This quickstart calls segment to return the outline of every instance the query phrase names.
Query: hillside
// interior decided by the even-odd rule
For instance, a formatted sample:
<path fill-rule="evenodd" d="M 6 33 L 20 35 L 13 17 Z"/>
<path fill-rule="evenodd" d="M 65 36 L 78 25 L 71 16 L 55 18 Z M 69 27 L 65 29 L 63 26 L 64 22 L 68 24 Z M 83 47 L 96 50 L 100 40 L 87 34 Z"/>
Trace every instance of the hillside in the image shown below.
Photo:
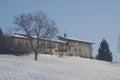
<path fill-rule="evenodd" d="M 120 80 L 120 64 L 110 63 L 102 61 L 93 60 L 77 57 L 66 57 L 60 58 L 56 56 L 44 55 L 39 55 L 38 57 L 38 61 L 34 61 L 33 59 L 34 55 L 24 56 L 19 57 L 11 55 L 0 55 L 0 80 Z"/>

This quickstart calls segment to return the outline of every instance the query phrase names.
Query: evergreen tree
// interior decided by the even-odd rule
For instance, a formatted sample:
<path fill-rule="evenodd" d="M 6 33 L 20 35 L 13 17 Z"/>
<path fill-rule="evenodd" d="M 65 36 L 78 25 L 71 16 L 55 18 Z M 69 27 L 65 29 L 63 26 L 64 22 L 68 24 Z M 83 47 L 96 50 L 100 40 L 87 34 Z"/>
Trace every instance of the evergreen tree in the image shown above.
<path fill-rule="evenodd" d="M 97 54 L 96 59 L 106 61 L 112 62 L 112 58 L 113 60 L 112 56 L 112 52 L 110 52 L 109 46 L 106 40 L 104 38 L 102 42 L 101 40 L 100 46 L 98 50 L 98 56 Z"/>
<path fill-rule="evenodd" d="M 0 30 L 0 39 L 2 37 L 3 33 L 1 27 Z"/>
<path fill-rule="evenodd" d="M 0 50 L 1 52 L 2 45 L 3 33 L 1 27 L 0 29 Z"/>

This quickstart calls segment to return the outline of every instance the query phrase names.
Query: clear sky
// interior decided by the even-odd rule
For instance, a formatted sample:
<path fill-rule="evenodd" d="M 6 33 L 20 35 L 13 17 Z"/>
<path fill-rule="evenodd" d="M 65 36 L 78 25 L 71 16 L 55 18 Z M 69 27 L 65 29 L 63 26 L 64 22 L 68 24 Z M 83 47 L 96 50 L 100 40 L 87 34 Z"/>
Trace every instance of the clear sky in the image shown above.
<path fill-rule="evenodd" d="M 92 46 L 94 51 L 93 50 L 94 55 L 98 53 L 97 52 L 99 45 L 100 41 L 104 38 L 106 39 L 109 44 L 111 50 L 118 58 L 118 54 L 120 57 L 120 53 L 117 52 L 117 47 L 118 37 L 120 34 L 120 0 L 0 0 L 0 28 L 1 26 L 4 31 L 10 30 L 12 26 L 13 27 L 16 26 L 12 23 L 14 22 L 14 17 L 19 15 L 23 13 L 26 13 L 39 10 L 46 13 L 50 19 L 53 19 L 56 23 L 59 30 L 59 35 L 64 36 L 62 35 L 66 32 L 67 33 L 69 37 L 85 40 L 94 42 L 96 44 Z"/>

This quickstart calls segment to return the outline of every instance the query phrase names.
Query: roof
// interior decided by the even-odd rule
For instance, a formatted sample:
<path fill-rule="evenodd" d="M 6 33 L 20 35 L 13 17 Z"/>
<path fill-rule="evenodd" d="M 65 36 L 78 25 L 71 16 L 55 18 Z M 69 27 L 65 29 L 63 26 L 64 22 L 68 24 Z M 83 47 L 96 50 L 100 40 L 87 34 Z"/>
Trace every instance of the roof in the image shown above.
<path fill-rule="evenodd" d="M 27 38 L 27 36 L 23 34 L 16 34 L 16 33 L 11 37 L 23 38 Z"/>
<path fill-rule="evenodd" d="M 45 38 L 39 38 L 42 40 L 54 42 L 59 43 L 66 43 L 66 41 L 59 40 L 55 39 Z M 28 38 L 26 35 L 22 34 L 15 34 L 11 37 L 21 38 L 25 38 L 24 39 Z M 32 37 L 35 38 L 37 37 Z"/>
<path fill-rule="evenodd" d="M 59 40 L 55 39 L 45 38 L 41 38 L 47 41 L 50 41 L 60 43 L 66 43 L 66 41 Z"/>
<path fill-rule="evenodd" d="M 94 43 L 89 41 L 76 39 L 67 37 L 63 37 L 59 36 L 57 37 L 61 40 L 69 40 L 74 41 L 87 43 L 91 44 L 95 44 Z"/>

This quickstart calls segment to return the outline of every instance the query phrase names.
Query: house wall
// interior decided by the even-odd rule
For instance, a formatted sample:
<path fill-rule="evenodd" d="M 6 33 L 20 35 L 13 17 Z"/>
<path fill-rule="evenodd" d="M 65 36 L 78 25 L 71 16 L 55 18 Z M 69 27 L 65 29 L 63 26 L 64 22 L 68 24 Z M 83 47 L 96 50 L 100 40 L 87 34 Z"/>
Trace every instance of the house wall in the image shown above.
<path fill-rule="evenodd" d="M 92 56 L 92 44 L 82 42 L 72 41 L 68 41 L 67 51 L 68 53 L 73 55 L 74 56 L 79 56 L 89 58 L 93 57 Z M 70 45 L 70 44 L 74 44 L 75 45 Z"/>
<path fill-rule="evenodd" d="M 72 41 L 67 41 L 68 43 L 67 48 L 67 52 L 71 55 L 76 56 L 80 56 L 79 47 L 78 42 Z"/>
<path fill-rule="evenodd" d="M 12 47 L 15 49 L 17 49 L 21 51 L 22 50 L 29 50 L 30 52 L 31 48 L 30 44 L 28 40 L 23 38 L 18 38 L 12 37 L 12 40 L 11 38 L 13 45 Z"/>
<path fill-rule="evenodd" d="M 60 55 L 73 56 L 71 55 L 75 56 L 79 56 L 89 58 L 93 57 L 92 56 L 92 44 L 83 42 L 75 41 L 68 40 L 66 41 L 67 43 L 68 44 L 56 42 L 51 41 L 47 41 L 41 40 L 39 44 L 40 44 L 39 48 L 39 52 L 44 53 L 58 55 Z M 24 38 L 18 38 L 14 37 L 13 40 L 14 44 L 17 45 L 20 43 L 21 45 L 25 45 L 26 47 L 25 48 L 31 49 L 31 46 L 28 40 Z M 36 45 L 36 40 L 35 39 L 33 40 L 34 46 L 35 48 Z"/>
<path fill-rule="evenodd" d="M 40 44 L 39 42 L 40 46 L 39 44 L 39 50 L 37 50 L 41 53 L 52 54 L 56 55 L 65 54 L 64 50 L 63 52 L 62 49 L 62 45 L 64 45 L 64 43 L 55 42 L 51 41 L 40 40 Z M 14 44 L 14 47 L 18 46 L 17 45 L 21 47 L 20 45 L 27 46 L 24 48 L 27 48 L 32 51 L 30 43 L 28 40 L 29 39 L 23 38 L 12 37 L 12 40 Z M 33 42 L 34 46 L 33 44 L 34 48 L 36 45 L 36 39 L 34 39 Z"/>
<path fill-rule="evenodd" d="M 87 43 L 80 43 L 81 53 L 80 57 L 81 56 L 86 57 L 88 58 L 91 58 L 92 56 L 92 45 Z"/>
<path fill-rule="evenodd" d="M 55 48 L 52 49 L 52 53 L 55 55 L 59 56 L 67 54 L 66 53 L 66 47 L 65 43 L 59 43 L 53 42 L 54 44 L 55 46 L 56 44 Z"/>

